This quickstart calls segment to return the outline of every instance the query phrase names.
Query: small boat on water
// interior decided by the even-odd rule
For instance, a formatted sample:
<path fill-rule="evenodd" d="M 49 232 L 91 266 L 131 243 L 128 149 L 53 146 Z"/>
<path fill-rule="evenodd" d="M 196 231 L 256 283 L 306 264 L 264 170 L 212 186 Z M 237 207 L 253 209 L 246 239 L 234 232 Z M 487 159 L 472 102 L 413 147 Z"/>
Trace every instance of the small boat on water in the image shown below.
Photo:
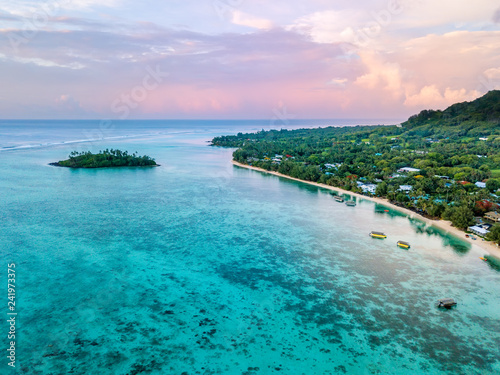
<path fill-rule="evenodd" d="M 347 201 L 344 203 L 348 206 L 352 207 L 356 206 L 356 202 L 355 202 L 351 200 Z"/>
<path fill-rule="evenodd" d="M 386 234 L 382 233 L 383 232 L 371 231 L 369 235 L 374 238 L 385 238 L 387 237 Z"/>
<path fill-rule="evenodd" d="M 341 203 L 344 202 L 344 198 L 340 196 L 335 196 L 334 198 L 336 201 Z"/>
<path fill-rule="evenodd" d="M 494 266 L 498 268 L 500 268 L 500 257 L 498 257 L 490 254 L 488 255 L 484 255 L 484 256 L 479 259 L 481 259 L 489 264 Z"/>
<path fill-rule="evenodd" d="M 442 299 L 438 300 L 438 302 L 437 307 L 441 308 L 445 308 L 449 309 L 457 305 L 457 302 L 450 298 L 444 298 L 446 299 Z"/>
<path fill-rule="evenodd" d="M 402 241 L 398 241 L 397 244 L 397 246 L 401 248 L 408 249 L 410 248 L 410 244 L 408 242 Z"/>

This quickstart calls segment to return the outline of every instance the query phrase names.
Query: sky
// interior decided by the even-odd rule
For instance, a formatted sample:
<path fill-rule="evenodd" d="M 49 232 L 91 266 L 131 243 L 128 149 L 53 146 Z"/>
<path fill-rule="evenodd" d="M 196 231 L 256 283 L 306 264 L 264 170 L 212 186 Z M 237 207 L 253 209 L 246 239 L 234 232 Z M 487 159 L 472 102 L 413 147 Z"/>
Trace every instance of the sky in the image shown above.
<path fill-rule="evenodd" d="M 305 118 L 403 119 L 424 109 L 444 109 L 455 102 L 470 101 L 494 89 L 500 89 L 500 2 L 489 0 L 350 0 L 155 0 L 18 0 L 14 2 L 1 0 L 0 15 L 0 119 L 263 119 L 277 117 L 282 119 Z"/>

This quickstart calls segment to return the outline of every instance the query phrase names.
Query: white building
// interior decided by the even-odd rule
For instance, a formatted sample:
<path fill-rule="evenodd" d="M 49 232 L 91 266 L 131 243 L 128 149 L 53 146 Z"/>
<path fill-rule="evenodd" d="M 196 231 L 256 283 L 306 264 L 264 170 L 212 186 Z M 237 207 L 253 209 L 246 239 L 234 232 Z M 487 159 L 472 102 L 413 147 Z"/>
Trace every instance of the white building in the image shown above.
<path fill-rule="evenodd" d="M 412 186 L 410 185 L 400 185 L 399 188 L 399 190 L 407 193 L 411 191 L 412 190 Z"/>
<path fill-rule="evenodd" d="M 364 193 L 368 193 L 375 194 L 375 192 L 377 185 L 373 184 L 365 184 L 360 186 L 362 190 Z"/>
<path fill-rule="evenodd" d="M 477 225 L 476 226 L 472 226 L 468 228 L 469 231 L 477 235 L 482 236 L 484 237 L 489 231 L 481 226 Z"/>
<path fill-rule="evenodd" d="M 482 182 L 479 182 L 479 181 L 474 184 L 479 188 L 486 188 L 486 183 Z"/>
<path fill-rule="evenodd" d="M 404 168 L 400 168 L 397 172 L 401 173 L 408 172 L 406 173 L 416 172 L 420 172 L 420 169 L 409 167 L 402 167 Z"/>
<path fill-rule="evenodd" d="M 334 168 L 338 168 L 343 164 L 341 163 L 333 163 L 335 164 L 327 163 L 329 164 L 325 164 L 325 167 L 329 169 Z"/>

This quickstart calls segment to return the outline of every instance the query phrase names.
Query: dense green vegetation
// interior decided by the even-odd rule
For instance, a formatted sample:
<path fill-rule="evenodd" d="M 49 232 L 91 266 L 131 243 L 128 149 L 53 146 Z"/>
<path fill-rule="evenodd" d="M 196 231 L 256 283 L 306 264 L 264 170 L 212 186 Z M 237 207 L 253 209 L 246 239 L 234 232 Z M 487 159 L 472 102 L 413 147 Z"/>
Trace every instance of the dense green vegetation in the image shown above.
<path fill-rule="evenodd" d="M 314 129 L 282 130 L 261 131 L 254 134 L 241 134 L 213 138 L 212 145 L 239 148 L 232 154 L 236 161 L 302 179 L 339 187 L 359 193 L 369 184 L 376 185 L 375 195 L 385 197 L 395 203 L 431 217 L 440 217 L 451 220 L 457 228 L 466 228 L 473 223 L 473 218 L 497 207 L 498 198 L 495 194 L 500 186 L 500 91 L 492 91 L 475 101 L 456 104 L 443 111 L 424 111 L 398 126 L 377 126 L 333 127 Z M 406 167 L 415 168 L 419 171 L 397 171 Z M 486 188 L 476 186 L 475 182 L 486 182 Z M 406 190 L 400 187 L 405 185 L 411 188 Z"/>
<path fill-rule="evenodd" d="M 425 110 L 416 115 L 410 117 L 403 125 L 408 128 L 427 126 L 432 127 L 435 125 L 448 127 L 458 126 L 461 128 L 468 128 L 467 130 L 474 128 L 474 133 L 479 134 L 483 131 L 483 127 L 488 128 L 488 124 L 498 123 L 500 116 L 500 90 L 495 90 L 489 92 L 479 99 L 472 102 L 466 102 L 454 104 L 443 111 Z M 487 131 L 484 134 L 486 135 Z"/>
<path fill-rule="evenodd" d="M 79 153 L 74 151 L 69 155 L 69 159 L 51 164 L 53 165 L 72 168 L 96 168 L 119 167 L 133 167 L 156 166 L 156 161 L 148 156 L 139 156 L 135 154 L 130 154 L 126 151 L 124 152 L 120 150 L 107 149 L 96 154 L 89 152 L 83 152 Z"/>

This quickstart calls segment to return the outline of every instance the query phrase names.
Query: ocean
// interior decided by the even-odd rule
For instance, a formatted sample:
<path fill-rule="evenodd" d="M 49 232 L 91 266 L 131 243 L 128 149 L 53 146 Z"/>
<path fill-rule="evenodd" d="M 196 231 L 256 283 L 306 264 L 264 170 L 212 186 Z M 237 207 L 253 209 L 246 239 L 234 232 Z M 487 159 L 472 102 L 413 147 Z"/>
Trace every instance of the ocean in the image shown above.
<path fill-rule="evenodd" d="M 123 122 L 79 121 L 1 121 L 0 126 L 0 276 L 3 328 L 0 373 L 33 374 L 363 374 L 500 374 L 500 273 L 480 260 L 483 250 L 389 208 L 382 210 L 370 201 L 358 199 L 356 208 L 336 202 L 327 190 L 231 165 L 232 150 L 207 146 L 213 136 L 265 129 L 384 123 L 380 120 L 290 120 L 283 124 L 266 120 L 230 121 L 127 121 Z M 66 159 L 71 150 L 96 152 L 109 147 L 152 156 L 162 167 L 141 169 L 74 170 L 49 166 L 50 162 Z M 16 284 L 15 369 L 9 367 L 7 272 L 14 262 Z M 452 310 L 436 309 L 436 300 L 445 297 L 455 298 L 459 304 Z M 376 229 L 389 235 L 385 240 L 372 239 L 367 234 Z M 395 246 L 398 239 L 412 243 L 407 251 Z"/>

